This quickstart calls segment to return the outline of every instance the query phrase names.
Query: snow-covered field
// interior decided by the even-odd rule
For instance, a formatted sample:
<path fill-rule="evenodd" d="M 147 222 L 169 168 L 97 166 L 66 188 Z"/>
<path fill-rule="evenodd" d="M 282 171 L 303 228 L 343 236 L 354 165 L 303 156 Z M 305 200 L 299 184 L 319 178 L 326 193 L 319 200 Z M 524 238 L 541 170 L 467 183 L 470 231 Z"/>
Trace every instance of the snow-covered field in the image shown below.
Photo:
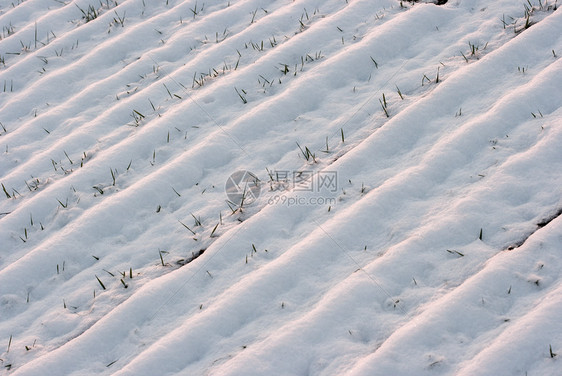
<path fill-rule="evenodd" d="M 562 14 L 552 0 L 450 0 L 444 5 L 383 0 L 0 0 L 0 364 L 2 374 L 13 375 L 528 375 L 562 375 L 562 62 Z M 240 170 L 252 172 L 247 182 L 238 181 Z"/>

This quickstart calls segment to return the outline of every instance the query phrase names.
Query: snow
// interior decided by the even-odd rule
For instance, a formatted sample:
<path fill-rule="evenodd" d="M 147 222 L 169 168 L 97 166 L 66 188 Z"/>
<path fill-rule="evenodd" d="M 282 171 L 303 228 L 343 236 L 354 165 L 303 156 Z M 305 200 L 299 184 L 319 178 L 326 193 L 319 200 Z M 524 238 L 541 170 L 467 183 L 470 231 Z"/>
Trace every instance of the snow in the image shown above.
<path fill-rule="evenodd" d="M 562 84 L 562 15 L 553 2 L 457 0 L 438 6 L 429 1 L 362 0 L 110 1 L 0 0 L 0 196 L 0 364 L 5 375 L 143 374 L 148 375 L 553 375 L 559 373 L 562 350 L 562 262 L 560 258 L 562 239 Z M 261 195 L 253 202 L 229 202 L 224 187 L 231 173 L 248 170 L 261 179 Z"/>

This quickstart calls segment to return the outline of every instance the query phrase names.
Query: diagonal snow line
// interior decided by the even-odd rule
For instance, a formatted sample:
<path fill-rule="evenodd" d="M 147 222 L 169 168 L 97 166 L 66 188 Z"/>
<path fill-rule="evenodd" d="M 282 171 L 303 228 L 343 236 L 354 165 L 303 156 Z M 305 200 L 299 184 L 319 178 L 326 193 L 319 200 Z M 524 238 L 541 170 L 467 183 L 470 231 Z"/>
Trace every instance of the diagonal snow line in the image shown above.
<path fill-rule="evenodd" d="M 398 68 L 382 85 L 377 88 L 369 98 L 362 103 L 340 127 L 342 129 L 354 118 L 356 114 L 360 112 L 368 103 L 372 101 L 374 97 L 378 95 L 382 88 L 384 87 L 400 72 L 406 63 L 411 60 L 405 60 Z M 332 140 L 336 136 L 338 135 L 338 130 L 329 137 L 328 141 Z M 316 150 L 321 152 L 321 149 Z"/>
<path fill-rule="evenodd" d="M 154 312 L 149 318 L 149 321 L 152 321 L 163 308 L 183 289 L 204 267 L 210 263 L 213 259 L 229 242 L 242 228 L 242 226 L 240 226 L 232 231 L 233 232 L 227 240 L 209 257 L 209 259 L 204 262 L 193 274 L 173 292 L 171 296 L 162 303 Z"/>
<path fill-rule="evenodd" d="M 358 266 L 361 271 L 386 295 L 391 299 L 394 300 L 394 298 L 382 285 L 382 284 L 377 281 L 376 278 L 371 275 L 366 271 L 364 269 L 350 254 L 350 252 L 346 249 L 331 236 L 316 220 L 312 219 L 312 222 L 339 248 L 352 262 Z M 396 303 L 396 304 L 404 314 L 408 314 L 407 313 L 400 303 Z"/>
<path fill-rule="evenodd" d="M 166 75 L 180 88 L 189 98 L 213 123 L 219 127 L 221 131 L 227 135 L 246 156 L 246 157 L 251 158 L 247 151 L 245 150 L 235 137 L 226 131 L 224 127 L 219 124 L 209 113 L 209 112 L 204 109 L 188 92 L 183 85 L 182 85 L 170 75 Z M 160 67 L 160 70 L 164 71 L 161 66 L 150 54 L 146 53 L 147 56 L 156 64 Z"/>

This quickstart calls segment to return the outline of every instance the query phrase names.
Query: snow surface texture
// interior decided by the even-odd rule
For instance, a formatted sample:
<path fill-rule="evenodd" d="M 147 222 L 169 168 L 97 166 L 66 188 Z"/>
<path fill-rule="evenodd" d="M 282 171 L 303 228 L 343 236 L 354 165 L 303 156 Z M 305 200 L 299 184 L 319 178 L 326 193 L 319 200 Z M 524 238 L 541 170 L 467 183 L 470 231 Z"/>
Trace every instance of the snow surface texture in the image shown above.
<path fill-rule="evenodd" d="M 0 362 L 3 373 L 13 375 L 170 375 L 560 375 L 562 351 L 562 200 L 562 13 L 550 2 L 453 0 L 442 6 L 391 0 L 303 0 L 109 1 L 0 0 L 0 84 Z M 255 202 L 238 207 L 226 201 L 224 185 L 230 173 L 246 169 L 262 179 L 261 195 Z M 294 186 L 299 170 L 314 180 L 337 176 L 335 190 Z"/>

